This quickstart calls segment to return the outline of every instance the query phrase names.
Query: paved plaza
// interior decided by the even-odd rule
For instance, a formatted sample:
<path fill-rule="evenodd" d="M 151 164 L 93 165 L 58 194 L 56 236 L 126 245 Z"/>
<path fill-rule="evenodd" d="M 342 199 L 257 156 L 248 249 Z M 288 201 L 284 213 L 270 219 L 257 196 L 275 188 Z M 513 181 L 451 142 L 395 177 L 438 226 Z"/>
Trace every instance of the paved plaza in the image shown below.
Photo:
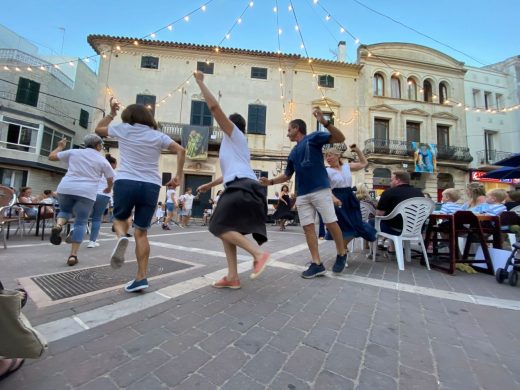
<path fill-rule="evenodd" d="M 251 260 L 241 251 L 240 262 L 242 290 L 218 290 L 210 287 L 211 282 L 224 275 L 226 263 L 221 243 L 197 223 L 186 229 L 174 228 L 166 233 L 156 226 L 151 230 L 151 286 L 145 293 L 129 294 L 122 291 L 123 281 L 136 267 L 132 241 L 124 268 L 115 271 L 105 267 L 116 239 L 109 225 L 103 225 L 99 248 L 87 249 L 85 243 L 79 254 L 79 264 L 75 267 L 65 266 L 68 246 L 55 247 L 36 237 L 10 237 L 8 250 L 0 250 L 0 278 L 7 288 L 15 288 L 19 283 L 28 290 L 31 299 L 23 311 L 49 341 L 49 349 L 41 359 L 26 362 L 20 371 L 0 383 L 0 390 L 86 389 L 99 390 L 122 389 L 224 389 L 229 390 L 294 389 L 518 389 L 520 385 L 520 288 L 497 284 L 491 275 L 458 273 L 454 276 L 427 270 L 415 260 L 399 273 L 395 259 L 378 256 L 378 261 L 367 260 L 358 243 L 344 273 L 308 280 L 299 277 L 309 258 L 301 226 L 291 226 L 283 233 L 269 226 L 269 242 L 264 245 L 272 253 L 273 263 L 257 280 L 249 280 Z M 329 271 L 336 253 L 333 243 L 321 241 L 319 249 Z"/>

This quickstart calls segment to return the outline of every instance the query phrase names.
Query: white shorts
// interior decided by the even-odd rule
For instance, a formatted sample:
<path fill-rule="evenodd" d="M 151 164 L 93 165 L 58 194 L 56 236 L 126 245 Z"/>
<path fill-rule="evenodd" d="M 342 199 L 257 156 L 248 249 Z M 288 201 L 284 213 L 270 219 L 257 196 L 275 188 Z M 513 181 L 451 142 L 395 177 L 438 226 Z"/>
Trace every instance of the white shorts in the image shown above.
<path fill-rule="evenodd" d="M 319 212 L 325 224 L 336 222 L 337 219 L 334 207 L 331 189 L 329 188 L 310 193 L 302 196 L 298 196 L 296 200 L 296 206 L 297 208 L 301 226 L 306 226 L 315 223 L 316 215 L 316 211 Z"/>

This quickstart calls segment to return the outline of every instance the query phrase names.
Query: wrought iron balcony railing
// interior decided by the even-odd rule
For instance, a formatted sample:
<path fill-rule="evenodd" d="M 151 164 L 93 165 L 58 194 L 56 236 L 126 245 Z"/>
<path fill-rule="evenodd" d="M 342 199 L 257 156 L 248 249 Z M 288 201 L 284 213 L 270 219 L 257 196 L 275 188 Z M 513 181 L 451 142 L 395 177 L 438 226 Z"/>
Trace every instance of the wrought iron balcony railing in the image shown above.
<path fill-rule="evenodd" d="M 386 139 L 373 139 L 365 140 L 365 147 L 364 151 L 365 155 L 377 154 L 382 155 L 406 156 L 413 157 L 415 151 L 412 147 L 412 143 L 406 141 Z M 467 147 L 461 147 L 440 145 L 436 145 L 437 153 L 437 160 L 446 160 L 466 162 L 471 162 L 473 159 Z"/>
<path fill-rule="evenodd" d="M 511 156 L 514 153 L 494 150 L 482 150 L 476 152 L 477 156 L 477 162 L 480 164 L 487 164 L 492 165 L 496 162 Z"/>
<path fill-rule="evenodd" d="M 182 130 L 184 126 L 189 126 L 189 124 L 183 123 L 162 122 L 158 122 L 159 128 L 160 131 L 169 136 L 176 141 L 180 141 L 182 136 Z M 209 130 L 209 144 L 221 144 L 223 136 L 223 131 L 219 127 L 215 126 L 208 126 Z"/>

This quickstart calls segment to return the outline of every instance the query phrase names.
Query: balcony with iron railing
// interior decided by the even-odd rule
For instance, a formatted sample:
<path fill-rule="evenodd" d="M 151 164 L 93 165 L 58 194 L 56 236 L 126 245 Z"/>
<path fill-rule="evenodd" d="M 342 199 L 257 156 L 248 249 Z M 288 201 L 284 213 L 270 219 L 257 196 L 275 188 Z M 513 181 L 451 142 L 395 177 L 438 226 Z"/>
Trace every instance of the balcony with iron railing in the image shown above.
<path fill-rule="evenodd" d="M 386 139 L 376 139 L 372 138 L 365 141 L 364 154 L 368 156 L 371 155 L 396 156 L 396 157 L 403 156 L 413 157 L 416 149 L 412 148 L 412 143 L 406 141 Z M 470 163 L 473 159 L 467 147 L 463 147 L 440 145 L 436 145 L 437 152 L 436 156 L 438 160 L 444 160 Z"/>
<path fill-rule="evenodd" d="M 496 162 L 511 156 L 514 153 L 487 149 L 489 150 L 482 150 L 476 152 L 477 158 L 477 163 L 483 165 L 494 165 Z"/>
<path fill-rule="evenodd" d="M 195 127 L 199 127 L 184 123 L 158 122 L 159 127 L 159 131 L 160 131 L 169 136 L 176 142 L 181 140 L 182 136 L 182 129 L 186 126 Z M 209 145 L 213 144 L 220 145 L 222 141 L 223 135 L 223 131 L 219 127 L 215 126 L 206 126 L 209 130 Z"/>
<path fill-rule="evenodd" d="M 74 88 L 74 81 L 59 69 L 49 62 L 38 57 L 16 49 L 10 49 L 2 48 L 0 51 L 0 63 L 7 65 L 22 67 L 38 67 L 43 66 L 46 72 L 48 72 L 70 88 Z"/>

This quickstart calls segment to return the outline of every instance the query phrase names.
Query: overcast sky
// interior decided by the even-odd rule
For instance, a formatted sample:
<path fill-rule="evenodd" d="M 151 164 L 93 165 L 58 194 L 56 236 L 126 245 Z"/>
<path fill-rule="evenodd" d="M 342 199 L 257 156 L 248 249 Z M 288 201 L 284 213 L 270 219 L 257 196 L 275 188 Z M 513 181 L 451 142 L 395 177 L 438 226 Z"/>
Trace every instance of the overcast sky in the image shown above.
<path fill-rule="evenodd" d="M 520 13 L 520 0 L 487 1 L 481 0 L 437 0 L 433 1 L 401 0 L 318 0 L 292 0 L 293 11 L 288 10 L 292 1 L 258 0 L 249 8 L 250 0 L 155 0 L 151 1 L 49 0 L 6 1 L 0 14 L 0 23 L 38 45 L 42 54 L 61 54 L 84 58 L 94 54 L 86 40 L 89 33 L 141 38 L 173 23 L 173 32 L 166 29 L 158 33 L 155 39 L 168 41 L 212 45 L 217 45 L 224 39 L 223 46 L 270 51 L 278 51 L 278 27 L 282 30 L 280 45 L 282 52 L 307 55 L 301 47 L 302 38 L 309 57 L 333 59 L 338 40 L 345 40 L 348 48 L 348 62 L 355 62 L 357 45 L 348 32 L 365 44 L 384 42 L 404 42 L 415 43 L 435 48 L 471 66 L 483 66 L 520 54 L 520 42 L 518 31 L 518 17 Z M 368 9 L 361 4 L 390 17 L 438 41 L 433 41 Z M 242 22 L 230 29 L 243 12 Z M 197 9 L 186 22 L 182 17 Z M 205 12 L 198 8 L 207 3 Z M 327 10 L 331 20 L 326 22 Z M 224 37 L 231 30 L 229 40 Z M 278 13 L 272 12 L 277 5 Z M 348 31 L 340 32 L 341 27 Z"/>

